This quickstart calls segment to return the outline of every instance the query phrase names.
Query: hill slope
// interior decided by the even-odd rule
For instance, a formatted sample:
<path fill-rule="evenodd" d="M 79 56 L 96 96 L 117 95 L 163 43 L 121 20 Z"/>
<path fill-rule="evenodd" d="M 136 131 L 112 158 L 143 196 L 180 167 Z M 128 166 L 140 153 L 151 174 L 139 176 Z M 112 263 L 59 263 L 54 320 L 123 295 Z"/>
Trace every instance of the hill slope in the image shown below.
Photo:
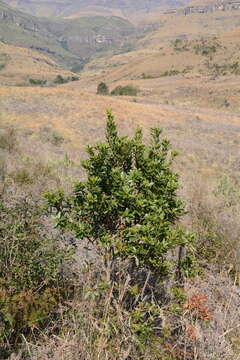
<path fill-rule="evenodd" d="M 33 79 L 37 81 L 43 81 L 43 85 L 46 81 L 46 83 L 53 82 L 59 74 L 64 78 L 71 78 L 75 75 L 69 71 L 62 69 L 55 61 L 48 57 L 34 50 L 15 46 L 6 44 L 0 42 L 0 85 L 6 84 L 9 85 L 30 85 L 30 79 Z"/>
<path fill-rule="evenodd" d="M 189 1 L 183 0 L 73 0 L 46 0 L 42 1 L 36 0 L 5 0 L 8 4 L 26 12 L 39 16 L 70 16 L 80 12 L 95 11 L 95 14 L 100 14 L 104 13 L 115 14 L 118 9 L 120 15 L 127 16 L 134 11 L 146 13 L 151 11 L 154 9 L 163 9 L 180 6 L 185 4 Z"/>
<path fill-rule="evenodd" d="M 11 8 L 4 3 L 0 1 L 0 41 L 10 44 L 35 49 L 67 65 L 71 66 L 84 60 L 99 52 L 122 47 L 128 35 L 134 32 L 134 27 L 126 20 L 116 17 L 87 17 L 80 19 L 59 20 L 38 18 Z"/>

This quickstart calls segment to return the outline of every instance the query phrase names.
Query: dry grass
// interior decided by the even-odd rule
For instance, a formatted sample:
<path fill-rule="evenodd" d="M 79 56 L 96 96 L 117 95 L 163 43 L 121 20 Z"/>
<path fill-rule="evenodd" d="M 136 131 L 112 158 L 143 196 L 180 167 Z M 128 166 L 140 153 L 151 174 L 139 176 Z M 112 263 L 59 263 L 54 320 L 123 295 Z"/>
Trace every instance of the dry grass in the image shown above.
<path fill-rule="evenodd" d="M 130 98 L 118 99 L 110 97 L 98 96 L 80 91 L 78 89 L 60 88 L 49 89 L 45 88 L 24 88 L 0 87 L 1 122 L 6 122 L 20 127 L 38 132 L 40 128 L 46 126 L 51 128 L 61 135 L 65 140 L 64 148 L 76 157 L 81 159 L 87 144 L 91 144 L 103 138 L 106 108 L 112 108 L 122 133 L 130 135 L 135 127 L 140 126 L 146 129 L 155 126 L 160 126 L 164 131 L 164 135 L 170 138 L 177 150 L 181 152 L 182 156 L 179 162 L 186 171 L 198 168 L 206 172 L 209 176 L 218 174 L 220 169 L 237 166 L 239 145 L 239 113 L 229 113 L 213 110 L 155 103 L 146 103 L 143 97 L 142 103 L 133 103 Z"/>
<path fill-rule="evenodd" d="M 69 71 L 63 69 L 54 61 L 48 57 L 38 52 L 33 50 L 15 46 L 2 43 L 0 43 L 0 59 L 4 54 L 4 60 L 5 66 L 0 72 L 0 84 L 27 84 L 30 78 L 42 80 L 53 80 L 59 73 L 64 77 L 72 76 L 73 74 Z"/>
<path fill-rule="evenodd" d="M 193 359 L 204 359 L 213 360 L 217 359 L 228 360 L 236 360 L 240 359 L 240 348 L 239 344 L 240 334 L 239 321 L 240 323 L 239 298 L 239 287 L 233 282 L 229 278 L 228 274 L 223 271 L 217 275 L 213 269 L 206 271 L 204 276 L 193 281 L 192 283 L 188 283 L 186 290 L 190 300 L 193 293 L 207 300 L 203 302 L 206 313 L 213 318 L 208 325 L 201 323 L 198 318 L 194 317 L 194 311 L 186 310 L 184 315 L 188 332 L 194 343 L 194 355 Z M 206 309 L 210 309 L 209 314 Z"/>

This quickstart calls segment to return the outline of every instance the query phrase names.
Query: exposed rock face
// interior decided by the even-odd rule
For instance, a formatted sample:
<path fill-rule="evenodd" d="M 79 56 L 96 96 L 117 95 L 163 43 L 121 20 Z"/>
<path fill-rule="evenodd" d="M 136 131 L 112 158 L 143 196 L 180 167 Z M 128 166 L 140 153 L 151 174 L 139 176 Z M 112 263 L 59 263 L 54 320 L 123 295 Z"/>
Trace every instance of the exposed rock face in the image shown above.
<path fill-rule="evenodd" d="M 240 1 L 230 0 L 226 0 L 228 1 L 218 1 L 214 3 L 209 3 L 208 5 L 196 6 L 187 6 L 182 10 L 176 10 L 176 14 L 177 12 L 181 13 L 184 13 L 185 15 L 193 13 L 205 13 L 219 11 L 229 11 L 240 10 Z"/>
<path fill-rule="evenodd" d="M 211 3 L 207 5 L 191 6 L 187 6 L 183 8 L 179 9 L 177 8 L 173 8 L 169 9 L 164 12 L 166 14 L 182 14 L 184 13 L 186 15 L 194 13 L 202 13 L 202 14 L 211 12 L 220 11 L 229 11 L 240 10 L 240 1 L 228 0 L 230 1 L 219 1 L 215 3 Z"/>

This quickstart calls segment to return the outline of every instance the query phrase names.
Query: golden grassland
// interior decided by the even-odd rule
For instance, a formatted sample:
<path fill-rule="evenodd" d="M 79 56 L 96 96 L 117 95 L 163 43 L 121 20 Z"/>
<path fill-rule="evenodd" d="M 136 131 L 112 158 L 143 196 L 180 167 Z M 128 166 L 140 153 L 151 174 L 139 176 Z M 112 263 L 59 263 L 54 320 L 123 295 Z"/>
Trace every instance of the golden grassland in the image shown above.
<path fill-rule="evenodd" d="M 107 81 L 113 82 L 119 80 L 142 78 L 143 74 L 153 77 L 158 77 L 162 75 L 167 71 L 174 70 L 180 72 L 201 74 L 203 71 L 206 75 L 209 71 L 207 64 L 211 55 L 211 60 L 220 65 L 226 63 L 239 60 L 240 39 L 238 26 L 240 18 L 240 12 L 218 12 L 206 14 L 192 14 L 187 16 L 181 15 L 162 15 L 152 19 L 149 21 L 158 24 L 159 29 L 151 32 L 137 42 L 135 50 L 111 57 L 97 58 L 90 62 L 85 68 L 82 77 L 88 80 L 103 78 Z M 215 37 L 221 46 L 217 50 L 217 52 L 209 55 L 208 57 L 196 52 L 195 48 L 199 41 L 212 42 Z M 184 42 L 185 48 L 174 47 L 174 42 L 177 38 Z"/>
<path fill-rule="evenodd" d="M 78 88 L 88 92 L 96 93 L 98 82 L 105 81 L 111 90 L 118 85 L 131 84 L 140 88 L 140 96 L 145 97 L 139 102 L 152 102 L 168 103 L 173 105 L 194 106 L 202 108 L 210 108 L 226 112 L 234 110 L 238 112 L 240 108 L 238 76 L 240 72 L 240 43 L 239 28 L 235 26 L 239 19 L 240 13 L 221 13 L 205 14 L 206 15 L 193 14 L 188 16 L 176 15 L 162 15 L 158 20 L 161 24 L 159 29 L 147 35 L 137 43 L 136 50 L 110 57 L 98 58 L 91 61 L 80 75 L 80 81 L 63 85 L 67 88 Z M 234 74 L 232 68 L 233 64 L 237 66 Z M 179 39 L 182 43 L 175 43 Z M 213 33 L 210 28 L 214 29 Z"/>
<path fill-rule="evenodd" d="M 196 14 L 190 14 L 186 16 L 183 14 L 163 14 L 155 13 L 155 15 L 151 15 L 147 20 L 150 22 L 155 23 L 160 25 L 159 29 L 154 32 L 149 34 L 148 38 L 151 42 L 157 44 L 158 39 L 160 38 L 162 42 L 167 41 L 171 39 L 180 35 L 185 36 L 192 38 L 199 36 L 206 36 L 217 35 L 224 32 L 229 31 L 238 27 L 239 22 L 240 12 L 238 11 L 217 11 L 212 13 L 211 12 L 202 14 L 194 13 Z"/>
<path fill-rule="evenodd" d="M 230 64 L 239 60 L 240 41 L 239 33 L 239 29 L 233 29 L 231 31 L 219 34 L 217 37 L 213 36 L 198 37 L 194 39 L 182 36 L 176 33 L 167 41 L 163 40 L 162 35 L 162 29 L 146 37 L 138 43 L 139 48 L 128 53 L 116 55 L 112 57 L 96 59 L 91 62 L 86 66 L 82 76 L 83 79 L 82 84 L 84 86 L 84 78 L 88 87 L 92 81 L 102 79 L 111 83 L 122 80 L 138 79 L 144 77 L 163 77 L 165 73 L 173 70 L 179 73 L 202 75 L 211 75 L 211 68 L 208 66 L 214 63 L 218 65 Z M 215 43 L 219 46 L 214 53 L 207 55 L 201 53 L 197 53 L 196 48 L 200 43 L 204 50 L 204 42 L 207 47 Z M 183 43 L 179 48 L 174 45 L 175 39 L 180 39 Z"/>
<path fill-rule="evenodd" d="M 117 98 L 96 95 L 76 89 L 62 87 L 56 88 L 36 88 L 0 87 L 1 123 L 11 124 L 17 127 L 30 130 L 37 133 L 44 127 L 49 127 L 64 137 L 65 141 L 64 147 L 65 151 L 70 152 L 76 158 L 80 158 L 84 155 L 86 144 L 93 144 L 103 138 L 105 122 L 105 112 L 108 107 L 112 109 L 120 128 L 120 132 L 125 135 L 132 134 L 134 129 L 139 126 L 144 128 L 147 135 L 147 129 L 156 126 L 161 127 L 164 131 L 164 136 L 168 137 L 173 142 L 174 148 L 182 154 L 180 164 L 180 168 L 184 167 L 186 172 L 197 168 L 203 170 L 203 174 L 216 175 L 222 169 L 231 167 L 235 169 L 240 147 L 240 128 L 239 124 L 240 116 L 237 112 L 226 112 L 195 107 L 155 103 L 147 103 L 144 97 L 137 99 L 143 103 L 134 103 L 132 97 Z"/>
<path fill-rule="evenodd" d="M 14 85 L 19 84 L 27 84 L 30 78 L 42 80 L 53 80 L 59 73 L 63 76 L 69 76 L 73 75 L 71 72 L 63 69 L 52 59 L 38 52 L 33 50 L 15 46 L 2 43 L 0 43 L 0 63 L 5 64 L 4 68 L 0 70 L 0 84 L 10 84 Z"/>

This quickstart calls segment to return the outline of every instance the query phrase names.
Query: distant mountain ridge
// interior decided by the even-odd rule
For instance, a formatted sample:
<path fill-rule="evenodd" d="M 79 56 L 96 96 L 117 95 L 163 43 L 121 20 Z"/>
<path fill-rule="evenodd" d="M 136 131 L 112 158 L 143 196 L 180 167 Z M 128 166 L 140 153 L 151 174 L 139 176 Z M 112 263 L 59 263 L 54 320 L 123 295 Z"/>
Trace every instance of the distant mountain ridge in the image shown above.
<path fill-rule="evenodd" d="M 41 52 L 53 58 L 59 62 L 64 63 L 70 67 L 75 64 L 80 64 L 93 55 L 113 48 L 121 49 L 129 35 L 134 33 L 134 26 L 126 20 L 121 18 L 112 16 L 106 17 L 102 16 L 90 17 L 86 17 L 79 19 L 62 19 L 40 18 L 19 11 L 10 7 L 0 0 L 0 41 L 5 43 L 33 49 Z"/>
<path fill-rule="evenodd" d="M 147 13 L 152 11 L 155 9 L 164 9 L 186 5 L 190 0 L 53 0 L 4 0 L 7 4 L 28 13 L 38 16 L 47 16 L 64 17 L 73 16 L 82 12 L 85 13 L 89 11 L 95 11 L 97 15 L 105 12 L 109 12 L 109 14 L 116 14 L 116 10 L 120 16 L 128 15 L 132 13 L 133 11 Z"/>

